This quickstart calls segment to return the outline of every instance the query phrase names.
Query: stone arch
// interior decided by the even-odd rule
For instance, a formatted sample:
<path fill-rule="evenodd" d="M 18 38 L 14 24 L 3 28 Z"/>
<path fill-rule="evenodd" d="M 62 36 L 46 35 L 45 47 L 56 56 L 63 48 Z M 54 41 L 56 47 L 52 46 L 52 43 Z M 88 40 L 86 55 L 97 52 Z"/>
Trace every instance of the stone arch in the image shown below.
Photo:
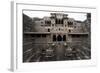
<path fill-rule="evenodd" d="M 53 41 L 56 41 L 56 35 L 53 35 Z"/>
<path fill-rule="evenodd" d="M 50 29 L 48 27 L 48 32 L 50 32 Z"/>
<path fill-rule="evenodd" d="M 61 35 L 58 35 L 57 37 L 57 41 L 62 41 L 63 40 Z"/>
<path fill-rule="evenodd" d="M 71 31 L 69 28 L 68 32 L 70 33 Z"/>
<path fill-rule="evenodd" d="M 66 35 L 63 35 L 63 41 L 66 41 Z"/>

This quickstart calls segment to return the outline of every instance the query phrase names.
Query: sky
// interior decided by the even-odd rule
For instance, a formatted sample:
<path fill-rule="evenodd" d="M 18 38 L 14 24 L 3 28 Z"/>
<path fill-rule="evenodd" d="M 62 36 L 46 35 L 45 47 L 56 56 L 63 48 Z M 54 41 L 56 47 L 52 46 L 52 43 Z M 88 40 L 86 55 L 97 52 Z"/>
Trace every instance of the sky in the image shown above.
<path fill-rule="evenodd" d="M 46 16 L 48 16 L 49 18 L 50 14 L 51 13 L 57 13 L 55 12 L 50 12 L 38 11 L 23 11 L 23 13 L 32 18 L 35 17 L 42 18 Z M 75 20 L 84 21 L 86 18 L 86 13 L 73 13 L 69 12 L 71 13 L 67 12 L 65 13 L 64 11 L 64 14 L 68 14 L 69 19 L 70 18 L 74 18 Z"/>

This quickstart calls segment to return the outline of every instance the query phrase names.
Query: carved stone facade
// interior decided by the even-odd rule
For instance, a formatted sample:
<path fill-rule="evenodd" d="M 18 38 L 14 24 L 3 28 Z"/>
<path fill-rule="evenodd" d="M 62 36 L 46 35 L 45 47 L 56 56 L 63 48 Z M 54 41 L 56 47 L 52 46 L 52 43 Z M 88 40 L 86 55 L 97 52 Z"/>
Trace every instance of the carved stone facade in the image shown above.
<path fill-rule="evenodd" d="M 90 49 L 91 49 L 90 45 L 91 47 L 90 40 L 90 29 L 87 29 L 90 27 L 91 21 L 88 15 L 90 15 L 91 14 L 87 13 L 87 19 L 84 21 L 77 21 L 73 18 L 68 18 L 68 16 L 67 14 L 59 13 L 51 13 L 51 16 L 49 17 L 44 17 L 40 19 L 41 18 L 33 18 L 32 21 L 31 26 L 31 30 L 27 31 L 25 30 L 27 29 L 23 30 L 23 36 L 24 34 L 23 38 L 26 42 L 27 40 L 25 39 L 32 39 L 27 41 L 31 42 L 30 41 L 32 42 L 31 46 L 32 50 L 31 48 L 33 55 L 35 52 L 36 56 L 34 57 L 33 58 L 31 54 L 30 57 L 27 57 L 27 54 L 23 55 L 23 61 L 25 62 L 30 61 L 34 62 L 39 61 L 51 61 L 68 60 L 74 60 L 85 59 L 89 59 L 91 58 L 91 54 Z M 23 49 L 26 50 L 23 52 L 27 52 L 27 50 L 25 49 L 27 49 L 25 45 L 23 45 Z M 25 29 L 25 26 L 24 27 Z"/>

